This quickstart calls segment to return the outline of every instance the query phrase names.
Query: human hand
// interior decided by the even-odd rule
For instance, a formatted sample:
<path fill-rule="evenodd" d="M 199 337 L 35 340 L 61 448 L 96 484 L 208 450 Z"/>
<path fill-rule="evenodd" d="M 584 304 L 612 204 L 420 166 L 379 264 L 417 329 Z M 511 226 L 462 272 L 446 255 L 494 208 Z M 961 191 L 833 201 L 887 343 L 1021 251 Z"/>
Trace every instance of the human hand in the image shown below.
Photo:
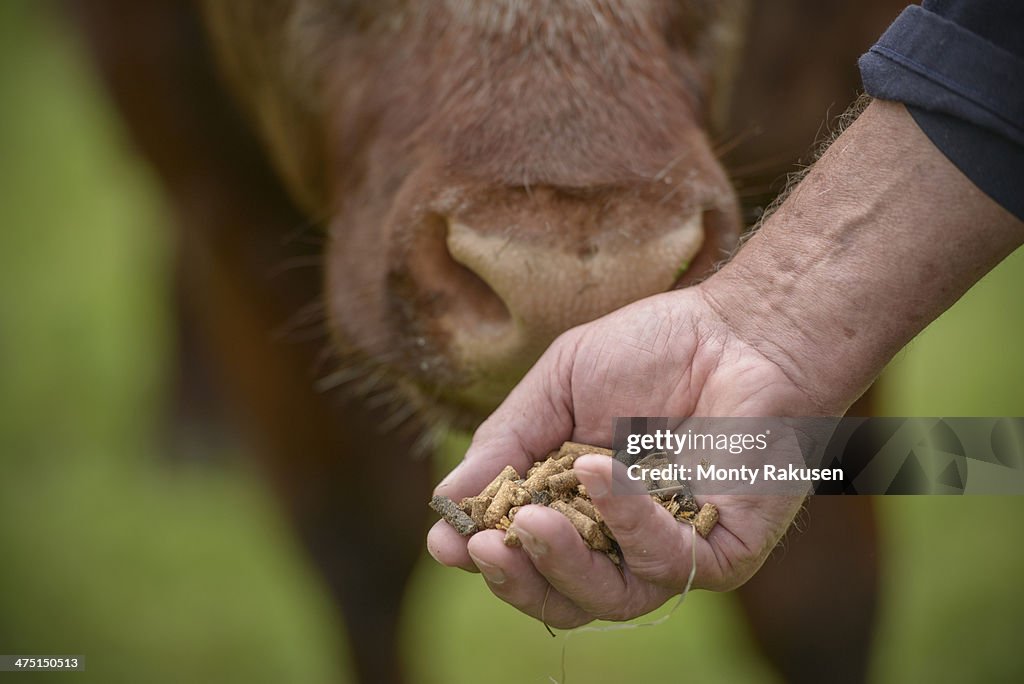
<path fill-rule="evenodd" d="M 612 419 L 619 416 L 752 416 L 809 415 L 828 411 L 792 382 L 784 369 L 735 335 L 716 312 L 706 285 L 644 299 L 591 323 L 573 329 L 558 338 L 502 404 L 478 429 L 463 462 L 435 490 L 455 500 L 476 494 L 508 463 L 521 472 L 566 440 L 610 446 Z M 428 534 L 428 549 L 441 564 L 481 571 L 493 593 L 524 612 L 559 627 L 571 627 L 597 619 L 626 620 L 649 612 L 683 590 L 690 571 L 694 535 L 648 496 L 622 495 L 631 486 L 620 463 L 603 456 L 583 456 L 576 461 L 575 470 L 621 547 L 624 563 L 621 573 L 605 555 L 589 550 L 564 515 L 542 506 L 525 506 L 518 512 L 513 525 L 522 542 L 522 549 L 505 547 L 502 532 L 487 529 L 466 540 L 441 520 Z M 695 587 L 719 590 L 734 589 L 752 576 L 784 533 L 802 503 L 799 497 L 723 495 L 703 497 L 720 508 L 720 520 L 707 539 L 697 537 Z"/>

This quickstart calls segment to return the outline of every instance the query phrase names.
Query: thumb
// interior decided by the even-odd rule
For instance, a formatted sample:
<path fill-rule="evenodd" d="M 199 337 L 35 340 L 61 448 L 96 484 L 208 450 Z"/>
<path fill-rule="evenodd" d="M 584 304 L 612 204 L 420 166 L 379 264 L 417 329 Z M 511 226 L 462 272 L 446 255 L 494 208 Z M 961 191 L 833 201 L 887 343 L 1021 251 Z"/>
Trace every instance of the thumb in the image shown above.
<path fill-rule="evenodd" d="M 681 559 L 688 559 L 690 554 L 690 536 L 669 513 L 655 502 L 640 483 L 628 478 L 626 467 L 621 463 L 605 456 L 589 455 L 575 460 L 574 470 L 618 543 L 629 568 L 638 577 L 660 585 L 676 588 L 685 585 L 691 565 Z"/>
<path fill-rule="evenodd" d="M 435 489 L 435 493 L 456 499 L 477 494 L 507 465 L 512 465 L 522 476 L 531 464 L 572 437 L 574 421 L 570 381 L 575 345 L 564 335 L 555 341 L 505 400 L 477 430 L 463 460 Z"/>

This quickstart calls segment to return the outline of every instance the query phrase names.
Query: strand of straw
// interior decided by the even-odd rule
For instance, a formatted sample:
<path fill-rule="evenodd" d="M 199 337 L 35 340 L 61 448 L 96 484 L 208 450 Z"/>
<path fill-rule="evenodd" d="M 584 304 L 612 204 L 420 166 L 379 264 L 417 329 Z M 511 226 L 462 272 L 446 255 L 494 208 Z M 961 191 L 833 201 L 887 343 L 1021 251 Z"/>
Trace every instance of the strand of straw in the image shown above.
<path fill-rule="evenodd" d="M 696 527 L 691 523 L 691 567 L 685 587 L 671 608 L 665 615 L 650 621 L 635 623 L 631 622 L 600 626 L 583 626 L 566 631 L 561 652 L 561 678 L 548 677 L 552 684 L 566 684 L 566 652 L 569 640 L 573 635 L 590 632 L 609 632 L 659 626 L 669 619 L 683 603 L 692 586 L 695 577 L 697 566 L 696 552 L 697 542 Z"/>

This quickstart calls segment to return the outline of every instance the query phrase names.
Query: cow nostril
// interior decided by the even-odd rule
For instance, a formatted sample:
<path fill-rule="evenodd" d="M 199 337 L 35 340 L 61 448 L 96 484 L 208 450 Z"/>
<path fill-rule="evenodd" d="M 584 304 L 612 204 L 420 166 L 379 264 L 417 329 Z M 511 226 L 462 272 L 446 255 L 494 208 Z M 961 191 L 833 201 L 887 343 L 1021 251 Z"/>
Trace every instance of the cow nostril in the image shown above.
<path fill-rule="evenodd" d="M 449 318 L 458 326 L 470 329 L 486 326 L 507 324 L 511 319 L 511 315 L 505 303 L 495 291 L 479 274 L 454 258 L 448 247 L 450 225 L 447 218 L 438 213 L 427 216 L 422 251 L 413 257 L 420 265 L 418 276 L 422 285 L 443 295 L 444 316 Z"/>

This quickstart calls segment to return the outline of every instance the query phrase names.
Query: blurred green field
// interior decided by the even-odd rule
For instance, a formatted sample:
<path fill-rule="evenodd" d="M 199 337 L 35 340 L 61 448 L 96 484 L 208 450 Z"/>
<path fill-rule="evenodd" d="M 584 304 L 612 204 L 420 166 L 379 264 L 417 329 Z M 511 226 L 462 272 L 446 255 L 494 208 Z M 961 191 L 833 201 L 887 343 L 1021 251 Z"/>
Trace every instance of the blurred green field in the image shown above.
<path fill-rule="evenodd" d="M 215 462 L 171 462 L 159 456 L 158 419 L 169 372 L 168 253 L 172 234 L 154 181 L 134 157 L 71 34 L 33 0 L 0 2 L 0 413 L 0 653 L 76 653 L 88 656 L 87 673 L 23 676 L 31 682 L 346 682 L 346 661 L 340 628 L 320 581 L 306 565 L 242 454 L 229 454 Z M 886 523 L 883 615 L 876 636 L 875 680 L 882 682 L 949 681 L 1024 681 L 1024 655 L 1020 650 L 1024 610 L 1024 546 L 1012 540 L 1024 518 L 1024 498 L 1007 497 L 935 498 L 890 498 L 881 504 Z M 1024 252 L 1019 252 L 990 275 L 896 359 L 884 377 L 883 412 L 895 415 L 1024 415 L 1024 305 Z M 538 624 L 492 598 L 477 577 L 440 569 L 424 555 L 409 599 L 404 627 L 405 652 L 415 683 L 541 682 L 558 673 L 561 641 L 552 641 Z M 569 681 L 664 681 L 666 652 L 688 682 L 772 681 L 772 674 L 755 654 L 732 597 L 696 592 L 667 625 L 651 630 L 575 636 L 568 644 Z M 696 637 L 684 636 L 684 621 L 704 626 Z"/>

